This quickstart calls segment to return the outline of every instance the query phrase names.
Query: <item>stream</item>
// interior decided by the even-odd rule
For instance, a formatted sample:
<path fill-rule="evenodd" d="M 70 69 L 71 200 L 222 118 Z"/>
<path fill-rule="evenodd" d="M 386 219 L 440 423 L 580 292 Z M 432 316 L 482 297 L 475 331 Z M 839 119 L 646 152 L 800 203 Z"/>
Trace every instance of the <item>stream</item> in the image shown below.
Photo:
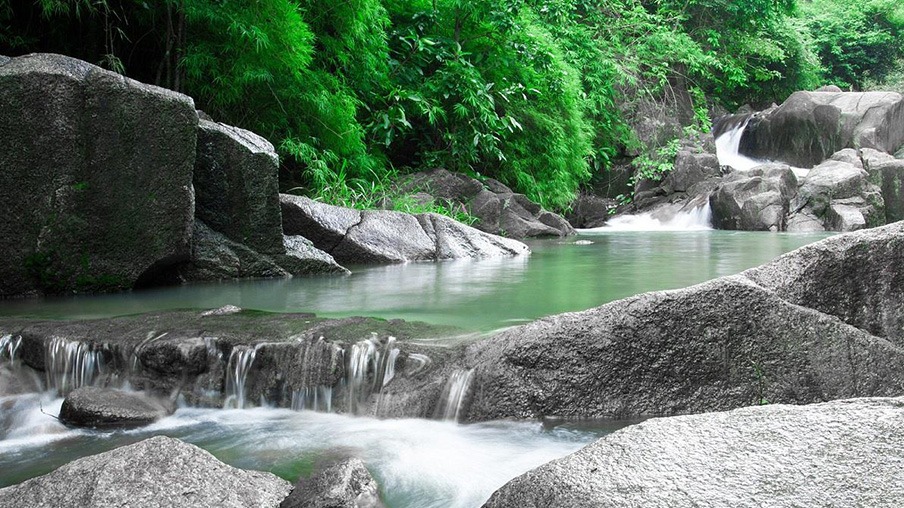
<path fill-rule="evenodd" d="M 582 310 L 647 291 L 684 287 L 756 266 L 795 248 L 829 236 L 825 233 L 804 235 L 703 230 L 671 231 L 643 222 L 582 232 L 573 238 L 528 241 L 533 252 L 529 257 L 352 268 L 353 275 L 201 284 L 109 295 L 0 302 L 0 316 L 64 319 L 96 318 L 159 310 L 192 308 L 203 309 L 228 305 L 278 312 L 297 311 L 332 317 L 358 315 L 426 321 L 484 334 L 555 313 Z M 239 467 L 271 471 L 292 481 L 311 472 L 319 460 L 347 456 L 360 456 L 376 478 L 387 507 L 475 507 L 509 479 L 551 460 L 573 452 L 601 436 L 634 422 L 493 422 L 463 425 L 452 422 L 410 419 L 388 420 L 264 407 L 240 410 L 179 408 L 175 414 L 148 427 L 127 431 L 69 430 L 54 419 L 63 400 L 50 392 L 0 397 L 0 488 L 47 472 L 69 461 L 159 434 L 170 435 L 201 446 L 225 462 Z M 22 366 L 0 364 L 0 394 L 6 379 L 28 376 Z"/>

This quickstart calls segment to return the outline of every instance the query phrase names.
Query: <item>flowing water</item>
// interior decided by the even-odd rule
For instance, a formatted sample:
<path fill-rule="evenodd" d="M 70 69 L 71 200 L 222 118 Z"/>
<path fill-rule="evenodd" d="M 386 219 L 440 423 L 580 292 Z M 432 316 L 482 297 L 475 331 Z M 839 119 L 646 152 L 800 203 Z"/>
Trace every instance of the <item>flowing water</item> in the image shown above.
<path fill-rule="evenodd" d="M 256 355 L 256 348 L 235 348 L 228 359 L 227 409 L 180 408 L 175 414 L 149 427 L 128 431 L 69 430 L 56 420 L 62 401 L 59 395 L 103 373 L 102 354 L 62 341 L 51 344 L 50 371 L 44 380 L 20 364 L 18 337 L 4 336 L 0 338 L 0 393 L 19 393 L 0 397 L 0 488 L 49 471 L 76 458 L 100 452 L 158 434 L 174 436 L 203 447 L 234 466 L 272 471 L 290 480 L 310 473 L 316 462 L 338 456 L 359 456 L 377 478 L 388 507 L 478 507 L 492 492 L 513 477 L 550 460 L 561 457 L 630 422 L 599 422 L 545 426 L 538 422 L 498 422 L 464 425 L 454 423 L 459 405 L 470 389 L 471 371 L 456 371 L 449 376 L 434 420 L 384 420 L 326 413 L 333 395 L 327 386 L 293 393 L 291 409 L 246 408 L 244 381 Z M 534 252 L 523 258 L 428 263 L 362 268 L 345 277 L 319 277 L 197 285 L 105 296 L 0 302 L 0 315 L 65 319 L 108 316 L 177 308 L 211 308 L 231 304 L 261 310 L 314 312 L 328 316 L 366 315 L 455 325 L 471 331 L 486 332 L 551 314 L 585 309 L 646 291 L 682 287 L 755 266 L 795 248 L 827 236 L 716 231 L 699 228 L 693 231 L 628 231 L 602 227 L 571 238 L 529 242 Z M 398 351 L 392 338 L 384 341 L 364 340 L 350 348 L 347 386 L 356 393 L 378 393 L 393 376 Z M 705 210 L 693 210 L 681 220 L 706 226 Z M 350 395 L 345 410 L 354 413 L 357 398 Z M 417 368 L 417 355 L 410 356 L 407 368 Z M 362 372 L 375 372 L 372 380 Z"/>

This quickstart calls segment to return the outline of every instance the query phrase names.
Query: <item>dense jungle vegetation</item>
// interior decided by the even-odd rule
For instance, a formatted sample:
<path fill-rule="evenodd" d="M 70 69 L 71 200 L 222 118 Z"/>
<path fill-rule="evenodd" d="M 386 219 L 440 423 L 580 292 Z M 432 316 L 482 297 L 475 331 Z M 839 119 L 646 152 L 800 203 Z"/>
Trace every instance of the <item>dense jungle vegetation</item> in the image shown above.
<path fill-rule="evenodd" d="M 743 104 L 758 106 L 781 101 L 793 91 L 832 83 L 849 90 L 904 87 L 904 3 L 887 0 L 365 0 L 0 0 L 0 54 L 13 56 L 37 51 L 63 53 L 194 96 L 198 107 L 220 121 L 250 129 L 270 139 L 282 154 L 282 188 L 301 187 L 309 194 L 331 202 L 362 207 L 373 206 L 397 175 L 436 166 L 502 181 L 551 209 L 565 209 L 579 188 L 607 172 L 615 160 L 627 154 L 653 161 L 664 148 L 637 135 L 634 126 L 649 102 L 674 111 L 690 130 L 707 131 L 712 110 L 731 111 Z"/>

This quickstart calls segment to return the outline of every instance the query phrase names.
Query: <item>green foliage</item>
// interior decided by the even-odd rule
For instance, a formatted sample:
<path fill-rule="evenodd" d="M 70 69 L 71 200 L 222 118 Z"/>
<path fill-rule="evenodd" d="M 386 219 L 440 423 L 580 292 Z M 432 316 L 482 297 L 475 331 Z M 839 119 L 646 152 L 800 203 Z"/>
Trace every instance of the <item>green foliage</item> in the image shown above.
<path fill-rule="evenodd" d="M 904 4 L 895 0 L 866 0 L 853 3 L 841 0 L 807 0 L 801 2 L 802 20 L 811 35 L 818 55 L 824 67 L 826 81 L 842 88 L 860 90 L 870 79 L 881 80 L 893 70 L 898 60 L 904 56 Z"/>
<path fill-rule="evenodd" d="M 634 163 L 637 169 L 634 176 L 631 181 L 631 185 L 635 185 L 638 181 L 642 180 L 661 181 L 674 167 L 674 162 L 677 154 L 681 147 L 681 143 L 679 139 L 673 139 L 664 146 L 658 148 L 651 154 L 644 153 L 635 158 Z"/>

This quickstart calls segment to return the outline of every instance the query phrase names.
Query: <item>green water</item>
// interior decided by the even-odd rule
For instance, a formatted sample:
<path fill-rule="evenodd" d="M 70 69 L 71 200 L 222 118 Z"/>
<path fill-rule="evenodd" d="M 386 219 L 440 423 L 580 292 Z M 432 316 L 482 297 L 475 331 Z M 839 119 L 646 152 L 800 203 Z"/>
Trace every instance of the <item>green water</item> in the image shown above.
<path fill-rule="evenodd" d="M 46 318 L 93 318 L 179 308 L 213 308 L 229 304 L 258 310 L 311 312 L 332 317 L 358 315 L 415 320 L 458 326 L 470 331 L 488 331 L 561 312 L 583 310 L 642 292 L 683 287 L 759 265 L 798 247 L 826 237 L 828 235 L 716 231 L 640 232 L 601 231 L 568 238 L 528 242 L 534 252 L 528 257 L 410 264 L 372 267 L 354 267 L 351 276 L 300 277 L 288 280 L 261 280 L 192 285 L 111 295 L 0 302 L 0 316 L 26 316 Z"/>

